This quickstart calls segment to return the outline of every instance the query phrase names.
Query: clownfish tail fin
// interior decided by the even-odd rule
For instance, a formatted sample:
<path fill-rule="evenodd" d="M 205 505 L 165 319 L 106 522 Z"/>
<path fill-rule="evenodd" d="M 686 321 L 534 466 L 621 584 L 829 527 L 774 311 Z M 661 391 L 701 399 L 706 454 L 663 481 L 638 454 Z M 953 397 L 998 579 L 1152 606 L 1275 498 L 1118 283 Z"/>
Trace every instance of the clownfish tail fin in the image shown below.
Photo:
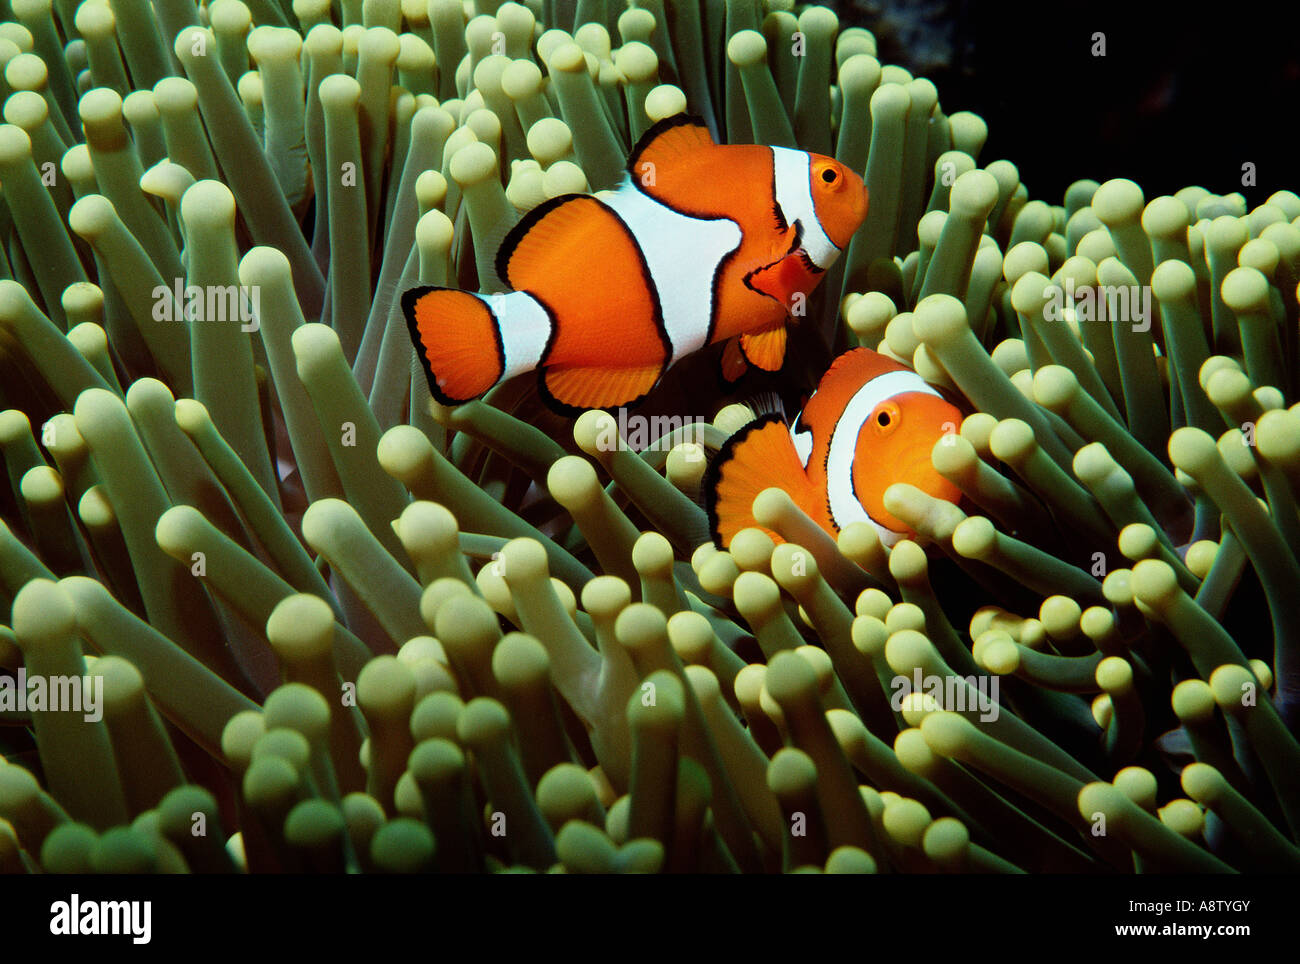
<path fill-rule="evenodd" d="M 500 381 L 537 368 L 552 341 L 555 322 L 553 314 L 538 298 L 524 291 L 487 295 L 456 289 L 425 286 L 408 289 L 402 296 L 402 309 L 432 394 L 441 404 L 454 405 L 479 397 Z"/>
<path fill-rule="evenodd" d="M 760 527 L 753 515 L 753 502 L 760 493 L 774 486 L 786 490 L 796 503 L 802 505 L 807 502 L 810 485 L 784 419 L 776 413 L 769 413 L 747 424 L 727 440 L 707 469 L 701 484 L 711 535 L 716 545 L 726 549 L 736 533 L 747 527 Z M 763 529 L 778 542 L 783 541 L 776 533 Z"/>

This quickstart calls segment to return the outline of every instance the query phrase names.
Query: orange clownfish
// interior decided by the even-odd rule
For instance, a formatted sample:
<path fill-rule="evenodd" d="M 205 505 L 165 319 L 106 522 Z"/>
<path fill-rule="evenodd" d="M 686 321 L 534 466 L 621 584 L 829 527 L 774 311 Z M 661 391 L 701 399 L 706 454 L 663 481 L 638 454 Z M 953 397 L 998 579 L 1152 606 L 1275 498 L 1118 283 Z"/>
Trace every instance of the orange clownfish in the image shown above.
<path fill-rule="evenodd" d="M 641 139 L 628 162 L 628 175 L 614 191 L 559 196 L 534 208 L 507 235 L 496 257 L 496 273 L 512 291 L 493 295 L 429 286 L 406 290 L 401 303 L 434 397 L 445 405 L 471 400 L 507 378 L 538 369 L 542 397 L 561 411 L 622 406 L 644 398 L 671 364 L 709 344 L 727 341 L 723 373 L 734 379 L 750 364 L 774 372 L 784 361 L 790 307 L 812 291 L 866 217 L 867 192 L 858 174 L 831 158 L 780 147 L 715 144 L 702 121 L 679 114 L 656 123 Z"/>
<path fill-rule="evenodd" d="M 781 487 L 802 510 L 833 536 L 852 522 L 872 523 L 887 547 L 914 534 L 884 508 L 884 492 L 893 483 L 908 483 L 936 498 L 957 503 L 961 491 L 937 472 L 931 461 L 931 450 L 940 437 L 958 428 L 962 413 L 913 371 L 872 350 L 859 348 L 838 356 L 793 424 L 789 428 L 779 414 L 767 414 L 747 425 L 726 442 L 706 472 L 702 487 L 714 542 L 725 549 L 739 530 L 758 525 L 751 510 L 755 497 L 769 487 Z"/>

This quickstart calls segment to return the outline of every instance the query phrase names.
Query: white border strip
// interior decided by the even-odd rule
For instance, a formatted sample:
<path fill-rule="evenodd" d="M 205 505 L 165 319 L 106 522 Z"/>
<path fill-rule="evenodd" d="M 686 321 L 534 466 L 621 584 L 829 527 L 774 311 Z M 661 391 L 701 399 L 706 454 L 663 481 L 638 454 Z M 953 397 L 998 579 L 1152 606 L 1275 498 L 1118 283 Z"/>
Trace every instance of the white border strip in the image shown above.
<path fill-rule="evenodd" d="M 852 475 L 858 436 L 878 404 L 902 393 L 918 392 L 939 396 L 919 375 L 909 371 L 892 371 L 875 376 L 856 391 L 837 421 L 831 437 L 826 467 L 828 503 L 836 526 L 841 529 L 856 521 L 872 522 L 881 530 L 882 539 L 890 531 L 871 518 L 854 494 Z"/>
<path fill-rule="evenodd" d="M 501 380 L 535 370 L 540 364 L 552 331 L 551 319 L 543 306 L 529 293 L 521 291 L 480 296 L 493 314 L 500 334 L 504 357 L 504 368 Z"/>
<path fill-rule="evenodd" d="M 779 147 L 772 147 L 775 176 L 775 199 L 789 225 L 798 220 L 802 226 L 802 247 L 812 262 L 822 269 L 829 268 L 840 254 L 840 249 L 827 236 L 816 213 L 811 191 L 811 156 L 805 152 Z"/>
<path fill-rule="evenodd" d="M 644 257 L 659 300 L 664 326 L 672 347 L 671 360 L 675 361 L 703 347 L 706 343 L 714 307 L 713 286 L 715 272 L 722 259 L 740 246 L 742 233 L 737 223 L 729 219 L 705 220 L 684 215 L 644 193 L 628 181 L 615 192 L 597 194 L 597 199 L 613 210 L 630 230 Z"/>

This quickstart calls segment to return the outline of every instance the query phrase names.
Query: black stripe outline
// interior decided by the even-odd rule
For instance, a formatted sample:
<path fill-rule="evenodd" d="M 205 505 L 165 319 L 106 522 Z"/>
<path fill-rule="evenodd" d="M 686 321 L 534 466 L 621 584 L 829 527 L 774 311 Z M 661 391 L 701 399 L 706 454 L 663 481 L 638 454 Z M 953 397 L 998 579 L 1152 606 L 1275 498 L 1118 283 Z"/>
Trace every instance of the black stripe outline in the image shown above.
<path fill-rule="evenodd" d="M 772 198 L 773 210 L 777 226 L 777 233 L 782 234 L 789 229 L 789 223 L 777 197 L 776 184 L 776 156 L 775 149 L 770 149 L 772 164 L 772 173 L 770 187 L 770 193 Z"/>

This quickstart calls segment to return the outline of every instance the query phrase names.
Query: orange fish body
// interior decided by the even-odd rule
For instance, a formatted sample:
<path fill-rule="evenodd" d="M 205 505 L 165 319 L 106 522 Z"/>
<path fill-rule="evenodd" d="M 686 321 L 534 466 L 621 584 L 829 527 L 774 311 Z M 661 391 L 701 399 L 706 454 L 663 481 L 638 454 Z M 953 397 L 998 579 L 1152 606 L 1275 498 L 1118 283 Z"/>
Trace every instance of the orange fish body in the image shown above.
<path fill-rule="evenodd" d="M 792 427 L 774 413 L 760 417 L 730 438 L 708 470 L 702 484 L 714 542 L 725 548 L 740 529 L 757 525 L 752 513 L 753 498 L 769 487 L 783 488 L 806 514 L 833 536 L 854 521 L 873 523 L 886 546 L 914 534 L 884 508 L 884 491 L 894 483 L 909 483 L 936 498 L 957 502 L 962 493 L 932 467 L 932 447 L 945 434 L 957 431 L 963 415 L 913 371 L 869 349 L 859 348 L 837 357 Z"/>
<path fill-rule="evenodd" d="M 866 190 L 857 174 L 831 158 L 783 148 L 717 145 L 699 120 L 680 115 L 659 122 L 644 135 L 628 162 L 629 177 L 613 192 L 555 197 L 529 212 L 504 240 L 496 260 L 497 274 L 512 291 L 492 295 L 435 287 L 413 288 L 403 294 L 403 308 L 434 397 L 447 405 L 469 400 L 509 377 L 537 369 L 543 397 L 563 411 L 626 405 L 645 396 L 673 362 L 707 345 L 728 341 L 723 371 L 734 378 L 748 363 L 769 371 L 782 367 L 792 306 L 812 291 L 866 216 Z"/>

